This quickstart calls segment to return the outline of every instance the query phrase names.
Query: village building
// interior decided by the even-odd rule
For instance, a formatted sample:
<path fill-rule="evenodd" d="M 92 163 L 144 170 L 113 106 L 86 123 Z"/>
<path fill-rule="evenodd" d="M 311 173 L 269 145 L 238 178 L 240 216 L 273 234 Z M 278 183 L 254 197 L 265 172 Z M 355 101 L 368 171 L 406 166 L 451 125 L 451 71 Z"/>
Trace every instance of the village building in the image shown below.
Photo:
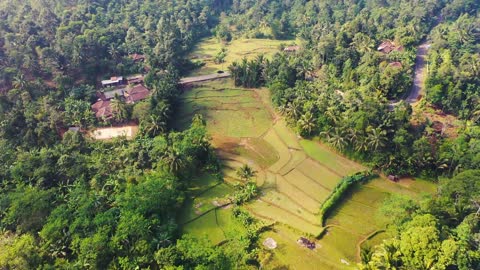
<path fill-rule="evenodd" d="M 145 60 L 145 56 L 143 54 L 139 54 L 136 53 L 129 55 L 129 59 L 130 58 L 135 62 L 144 62 Z"/>
<path fill-rule="evenodd" d="M 294 46 L 288 46 L 284 48 L 284 52 L 296 52 L 300 50 L 300 46 L 296 45 Z"/>
<path fill-rule="evenodd" d="M 403 68 L 403 64 L 402 66 L 401 62 L 395 61 L 397 62 L 392 62 L 388 64 L 389 67 L 400 68 L 400 69 Z"/>
<path fill-rule="evenodd" d="M 393 51 L 402 51 L 404 50 L 403 46 L 399 45 L 396 45 L 393 41 L 387 40 L 385 40 L 378 46 L 377 50 L 382 53 L 387 54 L 391 53 Z"/>
<path fill-rule="evenodd" d="M 103 80 L 101 81 L 102 87 L 113 87 L 117 86 L 122 85 L 125 83 L 124 78 L 120 76 L 121 77 L 111 77 L 111 78 L 107 80 Z"/>
<path fill-rule="evenodd" d="M 126 78 L 127 82 L 127 84 L 138 84 L 143 83 L 144 79 L 144 76 L 140 74 L 136 74 L 138 75 L 133 75 Z"/>
<path fill-rule="evenodd" d="M 145 99 L 150 95 L 150 91 L 144 86 L 140 84 L 138 84 L 131 88 L 126 91 L 124 95 L 125 97 L 126 103 L 128 103 L 132 104 Z"/>
<path fill-rule="evenodd" d="M 96 102 L 91 106 L 91 107 L 96 117 L 97 118 L 105 120 L 111 119 L 113 117 L 113 113 L 110 105 L 110 101 L 108 100 L 100 100 Z"/>
<path fill-rule="evenodd" d="M 103 100 L 109 100 L 115 98 L 116 96 L 121 97 L 123 97 L 125 93 L 125 88 L 118 88 L 120 89 L 115 89 L 110 91 L 100 92 L 99 94 L 99 98 Z"/>

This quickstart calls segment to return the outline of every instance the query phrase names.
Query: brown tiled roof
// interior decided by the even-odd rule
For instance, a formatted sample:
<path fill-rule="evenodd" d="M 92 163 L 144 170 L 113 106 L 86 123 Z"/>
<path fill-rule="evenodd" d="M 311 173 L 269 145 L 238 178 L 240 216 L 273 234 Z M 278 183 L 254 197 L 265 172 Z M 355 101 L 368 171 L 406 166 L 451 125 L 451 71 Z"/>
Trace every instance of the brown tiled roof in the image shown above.
<path fill-rule="evenodd" d="M 99 100 L 91 106 L 92 110 L 95 112 L 95 116 L 98 118 L 102 118 L 107 119 L 113 116 L 113 114 L 110 105 L 110 101 Z"/>
<path fill-rule="evenodd" d="M 132 54 L 128 56 L 134 61 L 136 61 L 145 60 L 145 56 L 144 55 L 135 53 L 136 54 Z"/>
<path fill-rule="evenodd" d="M 389 40 L 385 40 L 378 46 L 377 50 L 379 51 L 387 54 L 393 51 L 403 51 L 404 47 L 400 45 L 398 46 L 393 42 Z"/>
<path fill-rule="evenodd" d="M 132 103 L 145 99 L 149 96 L 150 92 L 146 87 L 140 84 L 136 85 L 125 93 L 125 98 L 126 96 L 127 103 Z"/>
<path fill-rule="evenodd" d="M 144 76 L 142 75 L 135 75 L 127 77 L 127 80 L 128 84 L 133 84 L 142 83 L 144 79 Z"/>
<path fill-rule="evenodd" d="M 403 64 L 402 66 L 401 62 L 395 61 L 397 62 L 393 62 L 389 63 L 389 66 L 392 67 L 399 68 L 403 68 Z"/>

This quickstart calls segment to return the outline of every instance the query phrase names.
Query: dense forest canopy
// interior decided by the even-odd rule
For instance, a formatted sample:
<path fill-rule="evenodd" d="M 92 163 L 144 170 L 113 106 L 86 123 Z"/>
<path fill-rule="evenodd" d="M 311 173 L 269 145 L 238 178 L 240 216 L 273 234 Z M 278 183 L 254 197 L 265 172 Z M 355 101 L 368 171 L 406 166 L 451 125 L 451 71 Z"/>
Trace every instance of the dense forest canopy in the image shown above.
<path fill-rule="evenodd" d="M 480 126 L 480 3 L 474 0 L 344 0 L 264 0 L 180 0 L 92 1 L 0 0 L 0 269 L 243 269 L 259 267 L 256 244 L 259 228 L 249 214 L 238 208 L 234 212 L 248 230 L 237 235 L 226 247 L 213 246 L 206 240 L 181 235 L 176 216 L 185 198 L 185 190 L 195 176 L 205 172 L 222 176 L 202 116 L 195 116 L 189 129 L 178 131 L 172 129 L 180 92 L 178 80 L 199 64 L 187 59 L 187 54 L 202 37 L 213 35 L 223 42 L 238 38 L 267 38 L 294 41 L 300 47 L 296 53 L 280 52 L 270 58 L 260 56 L 235 62 L 229 68 L 236 85 L 249 88 L 268 86 L 275 107 L 302 137 L 318 137 L 341 152 L 387 174 L 418 175 L 441 180 L 439 195 L 416 202 L 402 197 L 391 198 L 381 210 L 392 217 L 390 229 L 395 237 L 362 255 L 364 269 L 476 269 L 480 268 L 479 241 Z M 133 105 L 126 105 L 117 98 L 112 99 L 113 123 L 138 122 L 140 131 L 134 140 L 117 139 L 105 142 L 94 141 L 81 133 L 67 130 L 74 126 L 84 130 L 101 125 L 110 125 L 97 119 L 91 109 L 100 80 L 112 76 L 145 73 L 145 83 L 152 91 L 151 98 Z M 425 100 L 464 122 L 455 136 L 446 136 L 434 129 L 431 122 L 413 119 L 411 105 L 403 101 L 392 107 L 391 103 L 405 97 L 412 86 L 416 46 L 428 39 L 431 43 Z M 257 193 L 254 186 L 247 185 L 238 192 L 236 200 L 241 203 Z M 145 55 L 145 63 L 133 61 L 132 54 Z M 377 48 L 387 41 L 392 49 L 386 52 Z M 425 246 L 411 247 L 411 242 L 422 242 Z"/>

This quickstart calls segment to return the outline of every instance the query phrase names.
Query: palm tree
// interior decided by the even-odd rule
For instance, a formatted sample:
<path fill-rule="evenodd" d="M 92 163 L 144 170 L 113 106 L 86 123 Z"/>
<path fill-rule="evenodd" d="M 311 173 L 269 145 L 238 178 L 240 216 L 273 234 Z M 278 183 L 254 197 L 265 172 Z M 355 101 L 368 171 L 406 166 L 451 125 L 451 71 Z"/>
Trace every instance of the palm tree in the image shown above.
<path fill-rule="evenodd" d="M 362 33 L 357 33 L 353 38 L 352 42 L 350 45 L 355 48 L 358 52 L 363 53 L 369 52 L 372 51 L 373 44 L 373 40 L 368 36 Z"/>
<path fill-rule="evenodd" d="M 306 132 L 307 135 L 310 135 L 315 127 L 316 127 L 315 120 L 312 113 L 309 111 L 302 115 L 300 121 L 299 119 L 299 124 L 303 134 L 303 132 Z"/>
<path fill-rule="evenodd" d="M 375 151 L 379 149 L 380 148 L 385 146 L 385 139 L 386 131 L 381 129 L 382 128 L 372 128 L 368 135 L 366 139 L 368 147 L 373 151 Z"/>
<path fill-rule="evenodd" d="M 165 131 L 166 123 L 167 122 L 163 121 L 161 116 L 152 114 L 142 123 L 144 124 L 145 132 L 151 136 L 155 136 Z"/>
<path fill-rule="evenodd" d="M 24 75 L 22 74 L 18 74 L 20 75 L 15 76 L 13 80 L 13 87 L 20 90 L 25 90 L 27 88 L 28 84 L 27 80 L 26 80 Z"/>
<path fill-rule="evenodd" d="M 322 132 L 321 134 L 325 136 L 327 140 L 327 142 L 333 146 L 337 149 L 341 151 L 342 150 L 346 147 L 347 143 L 345 139 L 344 140 L 343 132 L 339 129 L 341 128 L 335 128 L 332 130 L 327 131 L 329 132 Z"/>
<path fill-rule="evenodd" d="M 116 60 L 117 59 L 119 55 L 119 51 L 114 44 L 110 44 L 109 49 L 108 47 L 108 52 L 112 58 L 112 59 Z"/>
<path fill-rule="evenodd" d="M 172 148 L 169 148 L 162 157 L 161 160 L 167 167 L 170 173 L 177 173 L 184 165 L 184 161 L 182 155 L 177 151 Z"/>
<path fill-rule="evenodd" d="M 120 122 L 124 121 L 128 116 L 128 115 L 125 103 L 116 95 L 114 99 L 110 102 L 110 106 L 115 119 Z"/>
<path fill-rule="evenodd" d="M 286 107 L 285 112 L 286 117 L 290 119 L 295 121 L 300 117 L 301 111 L 299 104 L 295 101 L 288 103 Z"/>
<path fill-rule="evenodd" d="M 244 181 L 248 181 L 253 177 L 255 176 L 257 172 L 250 167 L 249 165 L 245 164 L 242 167 L 238 168 L 236 173 L 239 178 Z"/>

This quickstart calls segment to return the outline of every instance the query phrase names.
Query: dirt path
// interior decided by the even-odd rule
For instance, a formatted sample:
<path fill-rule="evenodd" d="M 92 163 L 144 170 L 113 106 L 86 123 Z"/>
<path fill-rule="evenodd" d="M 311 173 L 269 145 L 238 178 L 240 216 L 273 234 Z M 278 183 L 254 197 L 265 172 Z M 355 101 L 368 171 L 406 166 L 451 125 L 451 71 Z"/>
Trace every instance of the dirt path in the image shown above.
<path fill-rule="evenodd" d="M 406 102 L 411 104 L 417 102 L 419 99 L 420 95 L 424 95 L 425 81 L 427 69 L 426 64 L 426 59 L 429 48 L 431 44 L 428 42 L 424 42 L 418 47 L 417 52 L 415 64 L 414 77 L 414 82 L 410 93 L 406 99 L 405 98 Z"/>
<path fill-rule="evenodd" d="M 416 56 L 414 72 L 414 81 L 411 89 L 409 94 L 404 99 L 407 103 L 412 104 L 416 103 L 420 100 L 421 96 L 424 96 L 425 80 L 427 74 L 426 59 L 430 45 L 429 41 L 425 41 L 418 47 Z M 400 104 L 401 101 L 394 101 L 389 104 L 391 109 Z"/>
<path fill-rule="evenodd" d="M 226 72 L 222 73 L 217 73 L 205 75 L 190 77 L 181 78 L 179 84 L 181 84 L 181 85 L 193 83 L 207 81 L 224 78 L 226 78 L 230 77 L 230 73 Z"/>
<path fill-rule="evenodd" d="M 425 81 L 427 74 L 427 63 L 426 58 L 431 44 L 428 37 L 418 46 L 416 56 L 414 72 L 414 79 L 412 87 L 408 95 L 403 98 L 408 104 L 413 104 L 419 101 L 421 97 L 425 95 Z M 394 101 L 389 104 L 390 108 L 392 109 L 400 103 L 400 101 Z M 432 29 L 437 25 L 443 21 L 441 14 Z"/>

